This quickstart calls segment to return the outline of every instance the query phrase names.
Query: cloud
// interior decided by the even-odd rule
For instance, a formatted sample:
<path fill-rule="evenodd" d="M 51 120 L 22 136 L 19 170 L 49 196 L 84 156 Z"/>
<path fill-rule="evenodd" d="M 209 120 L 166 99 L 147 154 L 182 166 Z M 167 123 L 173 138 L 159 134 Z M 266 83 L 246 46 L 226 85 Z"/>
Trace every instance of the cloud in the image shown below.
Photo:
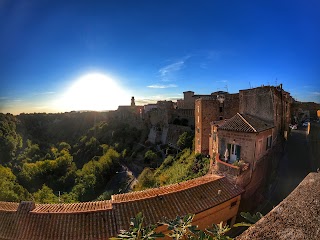
<path fill-rule="evenodd" d="M 187 60 L 192 56 L 188 55 L 179 60 L 175 62 L 165 66 L 159 69 L 160 76 L 162 81 L 166 82 L 174 80 L 174 74 L 181 70 L 185 65 L 186 60 Z"/>
<path fill-rule="evenodd" d="M 55 92 L 49 91 L 45 92 L 41 92 L 35 93 L 32 95 L 46 95 L 55 94 Z"/>
<path fill-rule="evenodd" d="M 154 85 L 150 85 L 146 87 L 151 88 L 164 89 L 167 88 L 174 88 L 178 86 L 174 84 L 165 85 L 161 85 L 155 84 Z"/>
<path fill-rule="evenodd" d="M 146 98 L 137 98 L 136 100 L 136 104 L 140 104 L 143 105 L 152 103 L 156 103 L 158 101 L 164 101 L 162 100 L 171 101 L 175 101 L 182 98 L 180 97 L 182 96 L 169 96 L 155 95 L 157 96 L 153 96 Z M 181 94 L 176 94 L 179 95 Z"/>
<path fill-rule="evenodd" d="M 178 71 L 182 68 L 185 62 L 183 61 L 179 61 L 177 62 L 176 62 L 172 64 L 166 66 L 160 69 L 159 72 L 162 77 L 164 77 L 173 72 Z"/>
<path fill-rule="evenodd" d="M 312 95 L 320 96 L 320 92 L 311 92 Z"/>
<path fill-rule="evenodd" d="M 216 83 L 227 83 L 229 81 L 227 80 L 220 80 L 216 81 Z"/>

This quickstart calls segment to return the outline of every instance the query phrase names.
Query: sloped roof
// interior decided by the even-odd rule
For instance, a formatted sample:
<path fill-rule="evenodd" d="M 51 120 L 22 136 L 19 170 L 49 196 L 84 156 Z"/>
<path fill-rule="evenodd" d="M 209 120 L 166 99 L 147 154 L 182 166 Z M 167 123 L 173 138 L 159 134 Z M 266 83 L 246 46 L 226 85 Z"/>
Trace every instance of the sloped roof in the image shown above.
<path fill-rule="evenodd" d="M 195 179 L 165 186 L 157 188 L 145 189 L 147 190 L 131 192 L 129 193 L 112 195 L 112 201 L 118 203 L 123 202 L 134 201 L 142 199 L 150 198 L 155 197 L 161 195 L 172 193 L 184 190 L 198 186 L 202 184 L 214 181 L 223 177 L 216 175 L 208 175 L 206 176 L 200 177 Z"/>
<path fill-rule="evenodd" d="M 184 182 L 163 187 L 125 194 L 114 195 L 110 201 L 104 201 L 68 204 L 36 204 L 33 202 L 12 203 L 0 202 L 0 239 L 15 239 L 24 240 L 28 239 L 39 240 L 53 240 L 66 239 L 70 240 L 93 239 L 107 239 L 118 234 L 120 229 L 129 229 L 130 218 L 135 217 L 137 213 L 143 212 L 146 224 L 154 224 L 162 220 L 164 216 L 169 219 L 173 219 L 178 215 L 182 216 L 191 213 L 199 213 L 220 204 L 241 194 L 245 190 L 232 184 L 224 177 L 212 175 L 202 177 Z"/>
<path fill-rule="evenodd" d="M 230 131 L 246 132 L 250 133 L 261 132 L 269 129 L 274 127 L 274 125 L 270 123 L 264 121 L 256 117 L 247 114 L 243 114 L 237 113 L 236 115 L 231 118 L 221 125 L 218 129 Z"/>
<path fill-rule="evenodd" d="M 76 212 L 77 213 L 81 212 L 100 211 L 111 209 L 112 209 L 112 205 L 111 201 L 98 201 L 94 202 L 75 203 L 65 204 L 36 204 L 36 208 L 31 211 L 34 213 L 72 213 Z"/>
<path fill-rule="evenodd" d="M 153 189 L 153 191 L 145 191 L 145 197 L 141 198 L 141 193 L 134 193 L 124 199 L 120 196 L 115 195 L 113 205 L 119 229 L 128 229 L 129 225 L 128 219 L 133 218 L 138 212 L 143 212 L 146 224 L 150 224 L 155 223 L 164 219 L 164 216 L 169 219 L 174 219 L 177 215 L 182 216 L 191 213 L 197 214 L 198 213 L 204 211 L 240 195 L 244 190 L 240 187 L 236 186 L 231 183 L 224 177 L 219 177 L 215 176 L 207 176 L 171 186 L 157 189 Z M 219 195 L 219 190 L 221 190 Z"/>
<path fill-rule="evenodd" d="M 16 211 L 18 209 L 19 203 L 11 202 L 0 202 L 0 211 Z"/>
<path fill-rule="evenodd" d="M 66 239 L 71 240 L 94 239 L 107 239 L 115 235 L 118 230 L 113 211 L 109 210 L 104 211 L 84 212 L 75 213 L 36 213 L 20 211 L 12 212 L 0 212 L 0 240 L 15 240 L 17 239 L 22 240 L 53 240 Z"/>

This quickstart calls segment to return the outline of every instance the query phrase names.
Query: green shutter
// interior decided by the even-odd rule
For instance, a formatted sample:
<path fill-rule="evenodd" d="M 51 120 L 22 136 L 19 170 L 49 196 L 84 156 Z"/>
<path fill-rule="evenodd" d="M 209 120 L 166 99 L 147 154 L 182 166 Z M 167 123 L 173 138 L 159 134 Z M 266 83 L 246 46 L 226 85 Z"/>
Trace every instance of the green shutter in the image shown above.
<path fill-rule="evenodd" d="M 237 160 L 241 159 L 240 158 L 240 154 L 241 146 L 237 145 L 236 145 L 236 150 Z"/>

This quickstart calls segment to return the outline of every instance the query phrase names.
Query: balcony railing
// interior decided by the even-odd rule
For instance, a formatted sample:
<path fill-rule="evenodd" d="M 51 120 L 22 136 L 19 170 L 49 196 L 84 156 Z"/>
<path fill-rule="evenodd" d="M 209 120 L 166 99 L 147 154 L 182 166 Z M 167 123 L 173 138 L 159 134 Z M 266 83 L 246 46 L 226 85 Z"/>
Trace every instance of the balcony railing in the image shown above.
<path fill-rule="evenodd" d="M 227 163 L 219 158 L 219 154 L 217 154 L 216 157 L 216 170 L 223 172 L 225 172 L 229 174 L 234 176 L 238 176 L 240 174 L 241 170 L 241 168 L 237 166 Z"/>

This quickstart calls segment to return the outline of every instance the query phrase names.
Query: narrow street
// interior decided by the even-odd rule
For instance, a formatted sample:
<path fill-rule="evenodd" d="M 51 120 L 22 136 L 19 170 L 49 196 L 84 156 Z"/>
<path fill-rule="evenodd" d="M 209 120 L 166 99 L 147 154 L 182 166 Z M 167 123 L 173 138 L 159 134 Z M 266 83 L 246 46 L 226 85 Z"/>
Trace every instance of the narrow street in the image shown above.
<path fill-rule="evenodd" d="M 299 183 L 312 171 L 316 171 L 316 169 L 312 169 L 311 165 L 311 161 L 310 150 L 307 139 L 307 132 L 305 128 L 301 128 L 297 130 L 292 130 L 289 137 L 285 147 L 285 151 L 284 155 L 280 161 L 279 166 L 276 182 L 274 184 L 273 189 L 269 194 L 267 202 L 263 208 L 262 211 L 264 214 L 271 210 L 275 206 L 277 205 L 292 192 Z"/>

